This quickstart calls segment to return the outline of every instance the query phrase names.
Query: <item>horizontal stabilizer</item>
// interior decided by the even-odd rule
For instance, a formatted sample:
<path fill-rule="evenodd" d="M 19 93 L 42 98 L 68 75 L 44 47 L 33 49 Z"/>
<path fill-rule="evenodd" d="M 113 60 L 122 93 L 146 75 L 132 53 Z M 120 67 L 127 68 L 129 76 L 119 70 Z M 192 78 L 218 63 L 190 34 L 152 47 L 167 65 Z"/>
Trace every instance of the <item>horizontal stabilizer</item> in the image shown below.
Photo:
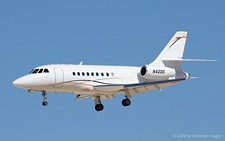
<path fill-rule="evenodd" d="M 200 77 L 188 77 L 190 78 L 186 78 L 186 80 L 190 80 L 195 79 Z"/>
<path fill-rule="evenodd" d="M 161 61 L 167 61 L 180 62 L 208 62 L 219 61 L 217 60 L 213 60 L 199 59 L 164 59 Z"/>

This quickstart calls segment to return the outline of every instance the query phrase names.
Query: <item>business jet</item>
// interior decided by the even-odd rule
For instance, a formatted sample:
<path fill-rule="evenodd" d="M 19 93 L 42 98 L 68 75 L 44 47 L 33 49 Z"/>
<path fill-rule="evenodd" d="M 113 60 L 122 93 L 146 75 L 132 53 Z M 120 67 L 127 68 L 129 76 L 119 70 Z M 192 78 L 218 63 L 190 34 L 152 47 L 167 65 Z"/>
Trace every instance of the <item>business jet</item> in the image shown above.
<path fill-rule="evenodd" d="M 184 49 L 187 36 L 187 31 L 177 31 L 156 59 L 151 63 L 145 65 L 141 67 L 129 66 L 112 66 L 90 65 L 82 65 L 82 61 L 79 65 L 57 64 L 40 66 L 35 68 L 28 74 L 15 80 L 13 83 L 14 86 L 27 90 L 29 92 L 34 92 L 38 91 L 42 92 L 43 101 L 42 104 L 44 106 L 48 105 L 47 99 L 49 98 L 47 92 L 52 92 L 56 93 L 61 92 L 68 92 L 72 93 L 77 94 L 75 100 L 80 100 L 88 98 L 93 98 L 95 105 L 95 111 L 102 111 L 104 107 L 100 100 L 114 98 L 116 94 L 124 94 L 126 98 L 122 100 L 122 106 L 129 106 L 131 103 L 130 99 L 133 94 L 142 93 L 152 90 L 158 89 L 159 90 L 185 80 L 189 80 L 195 78 L 190 76 L 190 74 L 182 70 L 181 66 L 181 62 L 208 62 L 216 60 L 194 59 L 182 59 Z"/>

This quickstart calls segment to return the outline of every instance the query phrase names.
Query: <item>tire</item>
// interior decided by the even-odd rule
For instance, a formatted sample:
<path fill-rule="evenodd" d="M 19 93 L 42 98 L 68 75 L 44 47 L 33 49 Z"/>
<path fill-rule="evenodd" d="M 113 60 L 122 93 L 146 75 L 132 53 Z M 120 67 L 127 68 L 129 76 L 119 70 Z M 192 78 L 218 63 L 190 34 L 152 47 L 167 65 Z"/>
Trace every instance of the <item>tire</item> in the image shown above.
<path fill-rule="evenodd" d="M 98 104 L 95 106 L 95 110 L 97 111 L 101 111 L 105 108 L 104 107 L 102 104 Z"/>
<path fill-rule="evenodd" d="M 48 102 L 47 101 L 43 101 L 42 104 L 43 106 L 47 106 L 48 104 Z"/>
<path fill-rule="evenodd" d="M 123 99 L 122 101 L 122 105 L 125 106 L 129 106 L 131 103 L 132 102 L 128 99 Z"/>

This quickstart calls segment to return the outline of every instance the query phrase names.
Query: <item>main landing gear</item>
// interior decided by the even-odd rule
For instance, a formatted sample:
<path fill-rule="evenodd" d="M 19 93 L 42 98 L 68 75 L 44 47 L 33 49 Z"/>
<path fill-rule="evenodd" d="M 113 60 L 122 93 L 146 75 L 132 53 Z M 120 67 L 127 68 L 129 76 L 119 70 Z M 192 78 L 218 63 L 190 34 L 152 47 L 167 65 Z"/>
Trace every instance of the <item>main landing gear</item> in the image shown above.
<path fill-rule="evenodd" d="M 131 94 L 130 94 L 129 90 L 124 90 L 125 94 L 125 99 L 122 100 L 122 105 L 124 106 L 128 106 L 132 103 L 131 102 L 129 98 L 131 98 Z"/>
<path fill-rule="evenodd" d="M 48 102 L 46 101 L 49 97 L 47 93 L 45 92 L 47 91 L 42 91 L 43 102 L 42 103 L 43 106 L 47 106 L 48 104 Z"/>
<path fill-rule="evenodd" d="M 102 111 L 104 108 L 103 104 L 101 104 L 100 96 L 95 96 L 94 100 L 95 102 L 95 110 L 98 111 Z M 125 107 L 130 105 L 131 103 L 130 99 L 126 96 L 125 95 L 126 98 L 122 100 L 122 105 L 125 106 Z"/>
<path fill-rule="evenodd" d="M 103 104 L 101 104 L 100 97 L 101 96 L 96 96 L 94 100 L 95 102 L 95 110 L 98 111 L 102 111 L 104 108 Z"/>

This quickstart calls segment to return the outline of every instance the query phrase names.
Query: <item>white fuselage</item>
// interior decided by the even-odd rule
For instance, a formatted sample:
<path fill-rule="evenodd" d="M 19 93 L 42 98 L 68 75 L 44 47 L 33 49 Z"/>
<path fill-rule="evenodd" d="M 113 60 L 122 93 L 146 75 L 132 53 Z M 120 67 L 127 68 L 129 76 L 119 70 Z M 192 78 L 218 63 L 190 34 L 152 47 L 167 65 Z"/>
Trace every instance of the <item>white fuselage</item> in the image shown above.
<path fill-rule="evenodd" d="M 131 84 L 143 82 L 150 81 L 140 76 L 139 71 L 140 73 L 140 67 L 118 66 L 109 66 L 87 65 L 44 65 L 46 66 L 41 66 L 34 69 L 39 70 L 35 73 L 31 73 L 19 78 L 13 82 L 15 86 L 32 91 L 38 91 L 36 90 L 55 92 L 71 92 L 79 94 L 85 94 L 106 93 L 104 94 L 113 93 L 120 93 L 120 87 L 112 87 L 104 89 L 93 89 L 93 86 L 100 85 L 106 85 Z M 45 73 L 44 72 L 38 73 L 41 69 L 48 69 L 49 72 Z"/>

